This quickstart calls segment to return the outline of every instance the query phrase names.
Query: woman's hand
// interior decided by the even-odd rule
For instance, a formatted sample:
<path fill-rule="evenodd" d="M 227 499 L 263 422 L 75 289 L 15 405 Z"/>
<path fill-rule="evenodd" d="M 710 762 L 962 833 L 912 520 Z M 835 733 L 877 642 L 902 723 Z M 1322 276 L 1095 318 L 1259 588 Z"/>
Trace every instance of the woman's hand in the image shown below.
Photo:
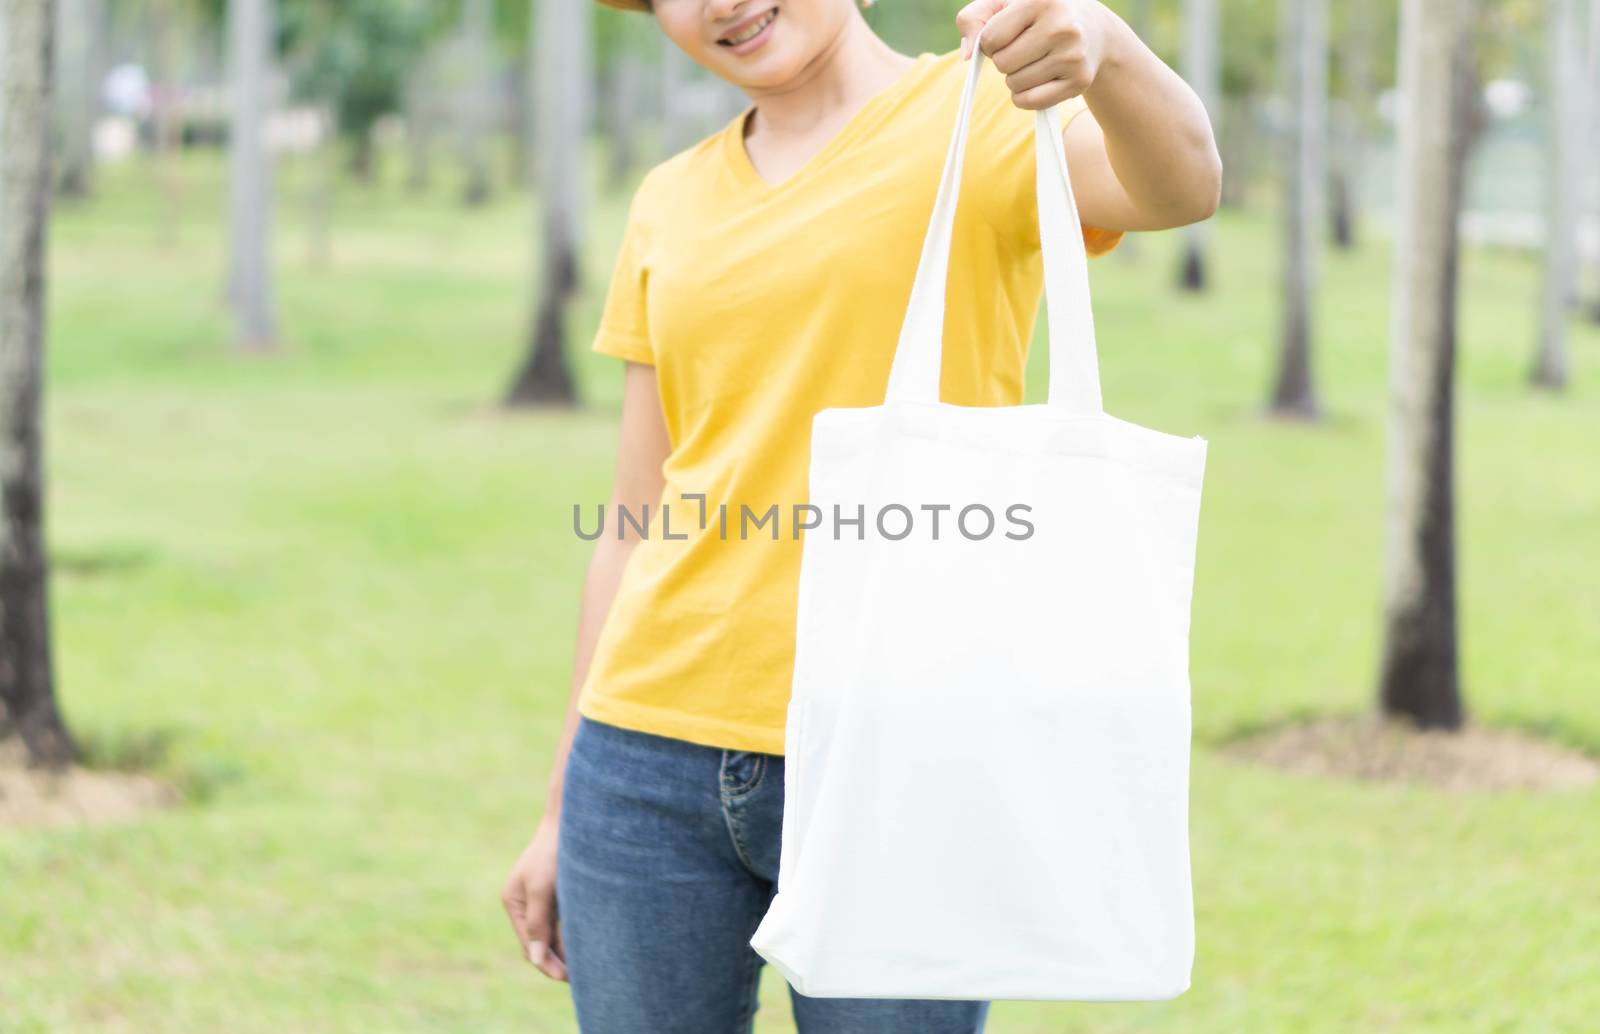
<path fill-rule="evenodd" d="M 1017 107 L 1029 110 L 1044 109 L 1087 91 L 1099 74 L 1108 46 L 1113 44 L 1105 9 L 1098 0 L 974 0 L 958 12 L 956 22 L 962 38 L 961 57 L 969 59 L 975 37 L 1005 77 Z"/>
<path fill-rule="evenodd" d="M 1110 230 L 1152 230 L 1181 226 L 1210 217 L 1220 201 L 1221 164 L 1207 111 L 1193 89 L 1155 54 L 1116 13 L 1097 0 L 972 0 L 957 16 L 964 58 L 970 58 L 974 39 L 1004 75 L 1017 107 L 1039 111 L 1081 94 L 1087 108 L 1070 119 L 1063 131 L 1066 157 L 1083 224 Z"/>
<path fill-rule="evenodd" d="M 555 891 L 558 843 L 558 821 L 549 814 L 540 822 L 531 840 L 514 865 L 502 891 L 502 901 L 527 959 L 549 978 L 562 981 L 567 979 L 557 915 Z"/>

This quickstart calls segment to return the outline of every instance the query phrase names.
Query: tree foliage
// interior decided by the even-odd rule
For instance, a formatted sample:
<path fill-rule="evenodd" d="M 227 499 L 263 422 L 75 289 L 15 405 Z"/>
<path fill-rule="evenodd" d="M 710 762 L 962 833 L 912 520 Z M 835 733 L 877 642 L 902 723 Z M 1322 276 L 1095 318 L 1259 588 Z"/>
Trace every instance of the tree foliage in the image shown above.
<path fill-rule="evenodd" d="M 378 119 L 401 108 L 405 83 L 426 44 L 439 29 L 443 5 L 409 0 L 291 0 L 280 4 L 279 50 L 287 59 L 294 95 L 300 99 L 326 102 L 332 107 L 341 134 L 353 140 L 364 139 Z"/>

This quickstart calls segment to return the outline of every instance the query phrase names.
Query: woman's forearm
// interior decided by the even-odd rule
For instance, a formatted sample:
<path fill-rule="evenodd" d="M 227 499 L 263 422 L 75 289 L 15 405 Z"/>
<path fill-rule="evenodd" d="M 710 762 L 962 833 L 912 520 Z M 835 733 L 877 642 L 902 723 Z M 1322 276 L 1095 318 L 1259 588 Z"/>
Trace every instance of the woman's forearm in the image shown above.
<path fill-rule="evenodd" d="M 1154 53 L 1121 17 L 1100 2 L 1093 6 L 1104 20 L 1105 48 L 1098 73 L 1083 96 L 1103 135 L 1106 156 L 1131 205 L 1138 211 L 1141 221 L 1153 226 L 1175 226 L 1202 220 L 1214 212 L 1220 199 L 1221 163 L 1209 116 L 1195 91 Z"/>

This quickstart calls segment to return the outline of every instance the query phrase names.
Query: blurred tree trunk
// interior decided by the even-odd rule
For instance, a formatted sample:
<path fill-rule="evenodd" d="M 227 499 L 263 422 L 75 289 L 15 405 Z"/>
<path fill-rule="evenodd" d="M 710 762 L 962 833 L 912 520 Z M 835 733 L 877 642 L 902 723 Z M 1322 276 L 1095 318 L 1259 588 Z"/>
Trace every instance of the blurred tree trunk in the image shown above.
<path fill-rule="evenodd" d="M 637 141 L 641 114 L 640 93 L 644 86 L 644 72 L 632 46 L 623 46 L 613 57 L 608 93 L 607 124 L 610 140 L 608 185 L 613 192 L 623 190 L 638 162 Z"/>
<path fill-rule="evenodd" d="M 492 45 L 493 11 L 491 0 L 463 0 L 461 34 L 468 80 L 461 91 L 459 116 L 460 148 L 464 172 L 463 202 L 471 207 L 486 204 L 491 194 L 487 141 L 490 126 L 494 79 Z"/>
<path fill-rule="evenodd" d="M 331 252 L 331 208 L 339 139 L 336 114 L 332 103 L 316 104 L 317 140 L 314 152 L 308 156 L 308 166 L 305 202 L 307 223 L 307 264 L 315 268 L 327 267 Z"/>
<path fill-rule="evenodd" d="M 229 137 L 229 163 L 230 269 L 228 298 L 235 317 L 235 343 L 241 349 L 256 351 L 274 349 L 276 336 L 270 255 L 272 198 L 270 157 L 264 145 L 269 51 L 273 37 L 271 0 L 229 0 L 227 11 L 232 109 Z"/>
<path fill-rule="evenodd" d="M 539 221 L 534 236 L 542 253 L 526 356 L 504 398 L 507 406 L 562 405 L 577 401 L 567 357 L 568 315 L 578 288 L 582 159 L 585 132 L 584 115 L 593 107 L 585 94 L 594 88 L 588 65 L 590 12 L 587 4 L 574 4 L 567 0 L 533 0 L 537 7 L 530 30 L 538 131 L 539 198 L 535 207 Z"/>
<path fill-rule="evenodd" d="M 1587 95 L 1589 99 L 1588 126 L 1590 132 L 1588 165 L 1592 173 L 1594 229 L 1596 250 L 1593 261 L 1595 282 L 1594 286 L 1595 296 L 1589 311 L 1589 319 L 1600 324 L 1600 0 L 1590 0 L 1589 11 Z"/>
<path fill-rule="evenodd" d="M 1283 290 L 1279 366 L 1270 406 L 1275 415 L 1315 420 L 1319 413 L 1310 369 L 1312 317 L 1324 205 L 1327 84 L 1327 0 L 1280 0 L 1279 72 L 1289 104 L 1291 129 L 1283 135 L 1282 185 L 1284 189 L 1283 236 Z"/>
<path fill-rule="evenodd" d="M 151 10 L 153 25 L 155 64 L 153 112 L 157 176 L 164 208 L 161 231 L 164 242 L 170 244 L 177 238 L 182 206 L 182 190 L 177 153 L 181 143 L 179 139 L 179 106 L 180 92 L 178 68 L 181 5 L 172 0 L 153 0 Z"/>
<path fill-rule="evenodd" d="M 1476 117 L 1476 91 L 1467 34 L 1469 0 L 1402 0 L 1399 66 L 1396 215 L 1389 381 L 1387 509 L 1385 569 L 1384 635 L 1379 697 L 1383 714 L 1408 717 L 1423 727 L 1458 728 L 1464 719 L 1458 667 L 1453 482 L 1453 385 L 1457 319 L 1459 222 L 1466 161 Z"/>
<path fill-rule="evenodd" d="M 81 198 L 90 193 L 92 183 L 94 126 L 100 111 L 99 86 L 104 64 L 106 13 L 104 0 L 57 0 L 56 32 L 55 104 L 59 137 L 57 189 L 64 198 Z"/>
<path fill-rule="evenodd" d="M 1581 42 L 1583 35 L 1577 0 L 1546 0 L 1547 51 L 1545 57 L 1547 84 L 1544 99 L 1544 257 L 1537 351 L 1529 373 L 1533 386 L 1557 391 L 1566 387 L 1569 366 L 1567 327 L 1568 310 L 1575 302 L 1575 230 L 1582 208 L 1581 191 L 1583 150 L 1588 136 L 1580 98 L 1583 85 Z"/>
<path fill-rule="evenodd" d="M 51 182 L 49 151 L 54 5 L 47 0 L 0 0 L 0 423 L 0 641 L 0 742 L 19 739 L 29 763 L 59 767 L 72 761 L 77 753 L 55 703 L 48 616 L 47 552 L 44 543 L 40 403 L 45 310 L 45 250 Z"/>
<path fill-rule="evenodd" d="M 1183 0 L 1183 75 L 1214 119 L 1220 117 L 1220 71 L 1218 58 L 1219 12 L 1216 0 Z M 1185 227 L 1180 286 L 1189 291 L 1203 291 L 1208 284 L 1208 249 L 1209 227 L 1207 222 L 1198 222 Z"/>
<path fill-rule="evenodd" d="M 371 127 L 365 130 L 355 132 L 351 141 L 351 147 L 348 164 L 348 171 L 355 180 L 365 186 L 371 186 L 376 180 L 377 157 Z"/>
<path fill-rule="evenodd" d="M 520 142 L 523 153 L 525 183 L 536 198 L 542 195 L 542 163 L 539 158 L 542 137 L 541 132 L 541 112 L 539 104 L 540 89 L 538 77 L 534 70 L 533 63 L 536 59 L 537 44 L 530 38 L 526 73 L 523 77 L 522 84 L 526 94 L 523 101 L 519 126 L 522 137 Z"/>
<path fill-rule="evenodd" d="M 1352 250 L 1355 246 L 1354 182 L 1357 175 L 1353 167 L 1356 157 L 1350 150 L 1355 132 L 1353 126 L 1354 117 L 1345 98 L 1335 98 L 1330 105 L 1330 134 L 1333 145 L 1330 149 L 1328 195 L 1329 232 L 1333 245 L 1340 250 Z"/>
<path fill-rule="evenodd" d="M 429 189 L 432 179 L 432 146 L 436 117 L 434 94 L 437 90 L 436 55 L 431 49 L 410 71 L 407 77 L 403 98 L 407 151 L 407 159 L 405 183 L 406 189 L 414 193 L 423 193 Z"/>
<path fill-rule="evenodd" d="M 677 46 L 663 36 L 661 40 L 661 81 L 660 86 L 663 117 L 661 140 L 662 157 L 669 157 L 694 142 L 694 126 L 683 102 L 691 72 L 689 59 Z"/>
<path fill-rule="evenodd" d="M 1239 208 L 1247 203 L 1256 172 L 1258 143 L 1263 135 L 1259 132 L 1258 99 L 1253 93 L 1219 99 L 1219 121 L 1216 128 L 1224 169 L 1220 207 Z"/>
<path fill-rule="evenodd" d="M 508 114 L 511 121 L 512 145 L 506 155 L 506 181 L 514 187 L 528 185 L 531 181 L 530 163 L 533 151 L 531 131 L 533 121 L 529 110 L 530 90 L 527 62 L 510 62 L 506 74 L 506 95 L 510 101 Z"/>
<path fill-rule="evenodd" d="M 1345 30 L 1339 50 L 1343 95 L 1336 109 L 1335 128 L 1336 145 L 1332 150 L 1331 204 L 1332 234 L 1335 244 L 1342 249 L 1354 249 L 1361 210 L 1361 190 L 1365 141 L 1372 101 L 1373 0 L 1348 0 L 1345 9 Z"/>

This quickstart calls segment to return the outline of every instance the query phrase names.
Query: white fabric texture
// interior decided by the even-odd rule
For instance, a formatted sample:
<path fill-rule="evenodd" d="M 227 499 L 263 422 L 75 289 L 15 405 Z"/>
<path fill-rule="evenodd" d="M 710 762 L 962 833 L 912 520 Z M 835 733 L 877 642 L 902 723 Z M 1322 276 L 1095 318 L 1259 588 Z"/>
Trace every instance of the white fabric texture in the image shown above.
<path fill-rule="evenodd" d="M 814 420 L 809 492 L 823 523 L 806 534 L 799 584 L 796 657 L 786 731 L 786 797 L 778 893 L 750 943 L 803 994 L 830 997 L 1092 1000 L 1163 1000 L 1187 991 L 1195 950 L 1187 823 L 1190 738 L 1189 623 L 1206 439 L 1157 432 L 1103 412 L 1084 246 L 1054 108 L 1036 119 L 1037 188 L 1049 330 L 1049 402 L 1011 407 L 961 407 L 938 400 L 947 263 L 969 117 L 983 54 L 974 54 L 883 405 L 822 410 Z"/>

